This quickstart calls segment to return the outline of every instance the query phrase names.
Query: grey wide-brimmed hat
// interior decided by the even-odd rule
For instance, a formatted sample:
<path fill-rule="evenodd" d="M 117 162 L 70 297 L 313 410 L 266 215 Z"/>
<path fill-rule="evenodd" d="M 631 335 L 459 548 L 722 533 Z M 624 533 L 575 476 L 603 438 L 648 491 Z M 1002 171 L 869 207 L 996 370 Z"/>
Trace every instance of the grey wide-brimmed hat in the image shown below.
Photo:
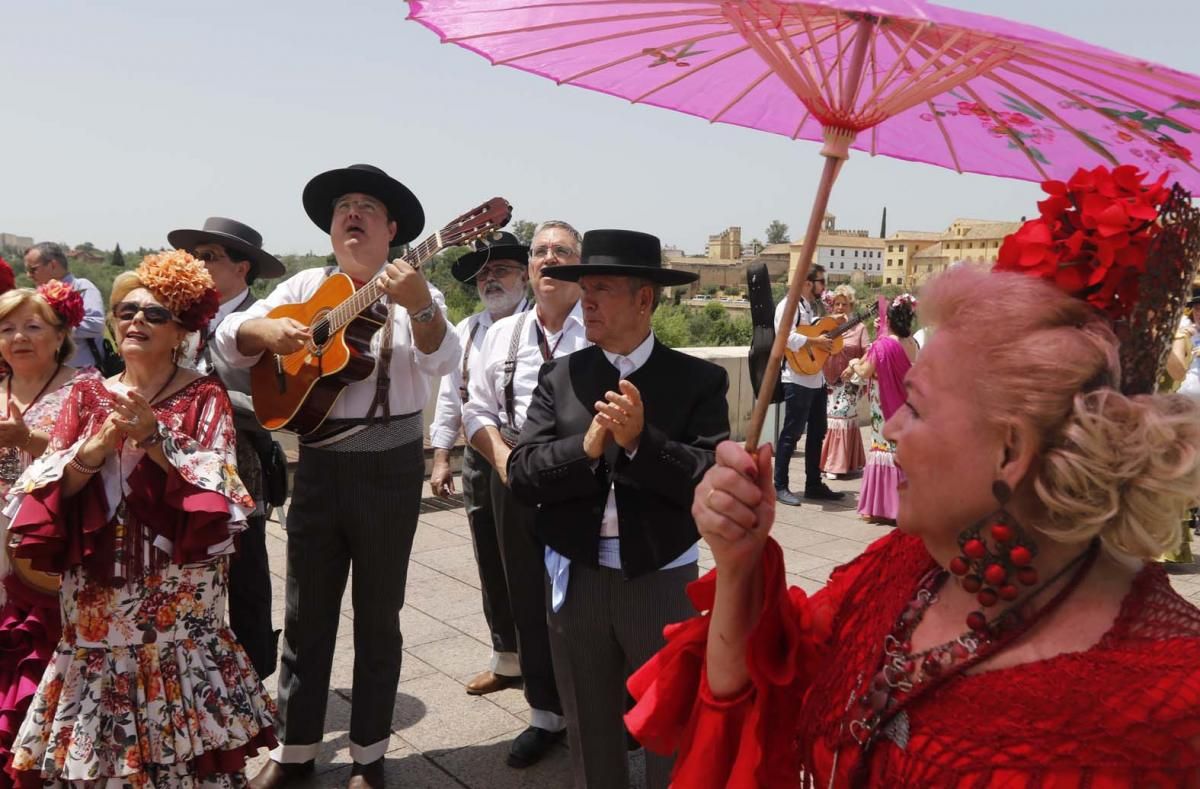
<path fill-rule="evenodd" d="M 167 240 L 173 247 L 193 253 L 197 246 L 207 243 L 217 244 L 251 262 L 251 271 L 256 277 L 271 278 L 282 276 L 287 272 L 283 263 L 262 249 L 262 235 L 246 224 L 223 217 L 209 217 L 205 221 L 202 229 L 177 229 L 168 233 Z"/>

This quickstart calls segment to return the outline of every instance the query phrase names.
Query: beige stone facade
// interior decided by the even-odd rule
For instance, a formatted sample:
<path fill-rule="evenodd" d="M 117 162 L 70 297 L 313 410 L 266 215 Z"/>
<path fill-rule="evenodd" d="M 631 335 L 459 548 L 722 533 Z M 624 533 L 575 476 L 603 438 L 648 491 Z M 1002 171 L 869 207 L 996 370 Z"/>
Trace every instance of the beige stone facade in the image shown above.
<path fill-rule="evenodd" d="M 883 284 L 915 288 L 932 276 L 956 263 L 963 262 L 990 267 L 996 262 L 1000 247 L 1005 237 L 1018 229 L 1021 223 L 989 220 L 957 219 L 941 234 L 900 231 L 888 237 Z"/>

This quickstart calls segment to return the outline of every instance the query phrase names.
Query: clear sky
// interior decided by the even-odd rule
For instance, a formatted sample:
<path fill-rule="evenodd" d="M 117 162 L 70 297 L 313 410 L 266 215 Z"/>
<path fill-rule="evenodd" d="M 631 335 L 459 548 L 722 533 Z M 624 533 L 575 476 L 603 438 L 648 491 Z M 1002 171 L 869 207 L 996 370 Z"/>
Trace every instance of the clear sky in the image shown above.
<path fill-rule="evenodd" d="M 514 204 L 517 219 L 563 218 L 582 228 L 623 227 L 648 231 L 690 252 L 701 252 L 708 234 L 739 224 L 747 241 L 779 217 L 800 236 L 821 162 L 816 144 L 725 126 L 553 83 L 516 70 L 498 68 L 405 19 L 408 6 L 399 0 L 207 0 L 198 3 L 169 0 L 1 0 L 0 96 L 5 122 L 0 137 L 0 232 L 109 247 L 159 246 L 173 227 L 199 226 L 209 214 L 236 217 L 258 228 L 275 253 L 328 252 L 328 239 L 309 222 L 300 205 L 300 190 L 316 172 L 361 161 L 380 165 L 415 190 L 427 210 L 427 232 L 488 197 L 502 194 Z M 841 226 L 878 230 L 881 208 L 888 206 L 888 229 L 942 230 L 955 216 L 1010 219 L 1033 212 L 1037 185 L 949 171 L 854 153 L 844 169 L 830 205 Z M 1200 3 L 1195 0 L 952 0 L 951 5 L 1035 24 L 1189 72 L 1200 73 Z"/>

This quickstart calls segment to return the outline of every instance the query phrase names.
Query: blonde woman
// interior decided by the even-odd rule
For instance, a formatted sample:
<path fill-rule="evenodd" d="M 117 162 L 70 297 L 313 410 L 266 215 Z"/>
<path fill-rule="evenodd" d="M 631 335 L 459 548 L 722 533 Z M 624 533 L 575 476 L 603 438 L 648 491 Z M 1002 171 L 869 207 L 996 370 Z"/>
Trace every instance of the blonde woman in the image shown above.
<path fill-rule="evenodd" d="M 828 425 L 821 456 L 821 469 L 827 476 L 834 478 L 858 472 L 866 465 L 866 457 L 858 421 L 858 404 L 863 388 L 859 382 L 843 375 L 850 363 L 861 358 L 867 350 L 868 338 L 865 324 L 859 323 L 842 335 L 843 345 L 842 351 L 829 357 L 824 367 L 825 380 L 830 387 L 827 410 Z M 849 320 L 854 309 L 856 292 L 851 285 L 840 285 L 832 291 L 831 316 L 840 321 Z"/>
<path fill-rule="evenodd" d="M 202 330 L 219 306 L 212 281 L 203 265 L 182 251 L 147 256 L 137 270 L 114 280 L 110 304 L 119 348 L 126 363 L 125 372 L 108 380 L 88 379 L 75 384 L 51 437 L 50 451 L 27 469 L 6 512 L 12 516 L 11 531 L 20 538 L 15 553 L 30 559 L 36 569 L 61 572 L 62 638 L 15 741 L 13 764 L 20 784 L 228 787 L 244 785 L 243 764 L 261 747 L 272 747 L 274 706 L 224 620 L 228 555 L 254 504 L 236 473 L 232 408 L 220 382 L 179 365 L 180 350 L 188 333 Z"/>
<path fill-rule="evenodd" d="M 812 597 L 786 586 L 782 549 L 768 537 L 774 517 L 768 448 L 755 457 L 729 441 L 717 447 L 717 464 L 698 487 L 693 508 L 700 533 L 712 549 L 717 571 L 688 591 L 708 615 L 674 626 L 668 647 L 629 682 L 640 703 L 626 720 L 638 740 L 655 749 L 678 747 L 676 786 L 809 786 L 1191 786 L 1200 774 L 1200 611 L 1175 592 L 1156 557 L 1179 544 L 1179 518 L 1200 492 L 1200 404 L 1180 395 L 1124 396 L 1115 334 L 1098 311 L 1037 278 L 961 267 L 932 280 L 922 291 L 921 317 L 936 330 L 906 380 L 907 398 L 884 429 L 908 478 L 899 495 L 899 526 L 841 569 Z"/>
<path fill-rule="evenodd" d="M 94 368 L 75 369 L 65 365 L 75 352 L 70 332 L 83 318 L 82 296 L 68 285 L 54 281 L 34 290 L 10 290 L 0 296 L 0 356 L 9 371 L 0 381 L 0 498 L 5 497 L 22 471 L 49 446 L 50 436 L 72 386 L 80 380 L 99 376 Z M 6 567 L 3 583 L 4 604 L 0 612 L 0 769 L 8 770 L 11 760 L 10 747 L 61 634 L 57 595 L 47 590 L 54 578 L 44 576 L 42 585 L 26 581 L 33 577 L 8 571 L 7 554 L 0 551 L 0 560 Z"/>

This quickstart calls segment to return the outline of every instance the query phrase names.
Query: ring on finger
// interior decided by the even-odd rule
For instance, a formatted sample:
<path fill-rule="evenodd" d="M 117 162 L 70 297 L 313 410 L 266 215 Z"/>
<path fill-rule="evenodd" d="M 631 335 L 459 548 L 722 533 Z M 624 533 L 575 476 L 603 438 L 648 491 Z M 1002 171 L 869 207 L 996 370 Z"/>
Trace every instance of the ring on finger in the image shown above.
<path fill-rule="evenodd" d="M 710 489 L 707 494 L 705 501 L 707 506 L 711 509 L 715 509 L 715 507 L 712 500 L 713 496 L 716 491 L 715 489 Z"/>

